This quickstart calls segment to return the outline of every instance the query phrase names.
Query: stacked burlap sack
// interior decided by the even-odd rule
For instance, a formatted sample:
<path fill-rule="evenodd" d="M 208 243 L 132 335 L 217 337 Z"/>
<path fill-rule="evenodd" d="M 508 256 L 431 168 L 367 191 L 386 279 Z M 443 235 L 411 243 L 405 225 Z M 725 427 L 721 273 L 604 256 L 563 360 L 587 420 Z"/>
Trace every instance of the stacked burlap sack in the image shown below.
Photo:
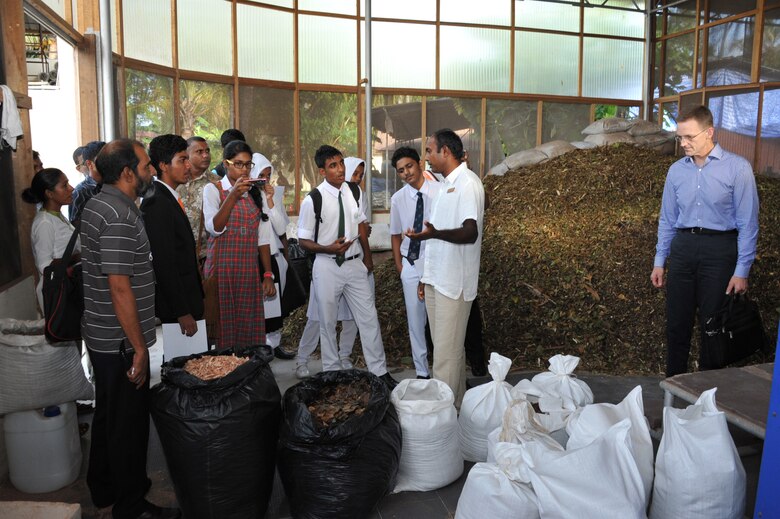
<path fill-rule="evenodd" d="M 508 172 L 517 170 L 521 168 L 541 163 L 577 149 L 586 149 L 619 143 L 629 143 L 639 146 L 651 148 L 665 154 L 673 154 L 675 149 L 674 142 L 675 133 L 665 131 L 660 125 L 644 120 L 631 120 L 615 117 L 597 120 L 581 131 L 585 137 L 583 141 L 568 142 L 561 140 L 551 141 L 527 150 L 521 151 L 510 155 L 490 169 L 489 174 L 502 176 Z"/>

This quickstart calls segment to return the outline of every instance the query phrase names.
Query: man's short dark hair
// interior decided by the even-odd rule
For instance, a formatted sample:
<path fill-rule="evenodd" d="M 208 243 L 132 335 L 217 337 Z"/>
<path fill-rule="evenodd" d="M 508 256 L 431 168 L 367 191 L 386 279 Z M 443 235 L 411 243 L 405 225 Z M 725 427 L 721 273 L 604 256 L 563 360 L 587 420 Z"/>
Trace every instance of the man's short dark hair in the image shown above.
<path fill-rule="evenodd" d="M 106 143 L 102 141 L 91 141 L 84 146 L 83 149 L 82 161 L 95 161 L 98 155 Z"/>
<path fill-rule="evenodd" d="M 447 147 L 458 162 L 461 162 L 464 156 L 464 150 L 462 142 L 459 136 L 452 130 L 448 128 L 444 128 L 436 131 L 433 135 L 439 151 L 444 147 Z"/>
<path fill-rule="evenodd" d="M 420 162 L 420 156 L 418 152 L 414 149 L 410 147 L 401 147 L 396 150 L 393 154 L 391 160 L 391 164 L 395 169 L 397 161 L 403 158 L 409 158 L 418 163 Z"/>
<path fill-rule="evenodd" d="M 181 136 L 172 134 L 164 134 L 156 137 L 150 142 L 148 151 L 152 163 L 157 173 L 159 179 L 162 175 L 162 171 L 159 163 L 170 164 L 177 153 L 187 150 L 187 142 Z"/>
<path fill-rule="evenodd" d="M 84 146 L 78 146 L 74 151 L 72 155 L 72 160 L 73 158 L 74 163 L 77 167 L 81 165 L 84 159 L 83 158 L 84 150 Z"/>
<path fill-rule="evenodd" d="M 118 181 L 124 168 L 128 167 L 136 172 L 139 161 L 135 149 L 136 146 L 143 148 L 143 145 L 138 141 L 130 139 L 118 139 L 105 144 L 95 159 L 96 166 L 103 179 L 103 184 L 116 184 Z"/>
<path fill-rule="evenodd" d="M 200 136 L 190 136 L 186 141 L 186 143 L 188 147 L 192 145 L 193 143 L 198 142 L 205 142 L 207 143 L 206 139 Z"/>
<path fill-rule="evenodd" d="M 226 129 L 221 135 L 220 140 L 221 146 L 223 149 L 231 142 L 236 140 L 241 141 L 247 141 L 244 135 L 239 129 Z"/>
<path fill-rule="evenodd" d="M 327 160 L 338 155 L 343 157 L 343 153 L 336 148 L 332 146 L 328 145 L 321 145 L 316 151 L 314 157 L 314 161 L 318 168 L 324 168 Z"/>
<path fill-rule="evenodd" d="M 701 127 L 706 129 L 714 126 L 713 116 L 710 110 L 705 105 L 700 105 L 687 112 L 677 119 L 677 123 L 686 122 L 692 120 L 697 121 Z"/>

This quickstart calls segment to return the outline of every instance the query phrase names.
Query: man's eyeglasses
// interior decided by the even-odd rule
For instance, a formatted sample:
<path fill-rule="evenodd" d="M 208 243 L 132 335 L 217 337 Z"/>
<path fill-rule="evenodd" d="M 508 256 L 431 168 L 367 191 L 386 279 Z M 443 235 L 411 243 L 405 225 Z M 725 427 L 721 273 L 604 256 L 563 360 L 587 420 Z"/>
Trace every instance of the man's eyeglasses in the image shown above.
<path fill-rule="evenodd" d="M 235 162 L 228 159 L 225 159 L 225 163 L 226 162 L 230 165 L 238 169 L 251 169 L 255 164 L 252 162 L 243 162 L 235 161 Z"/>
<path fill-rule="evenodd" d="M 682 136 L 679 135 L 675 136 L 675 140 L 679 143 L 684 142 L 691 142 L 697 137 L 708 130 L 710 128 L 705 128 L 705 129 L 694 135 Z"/>

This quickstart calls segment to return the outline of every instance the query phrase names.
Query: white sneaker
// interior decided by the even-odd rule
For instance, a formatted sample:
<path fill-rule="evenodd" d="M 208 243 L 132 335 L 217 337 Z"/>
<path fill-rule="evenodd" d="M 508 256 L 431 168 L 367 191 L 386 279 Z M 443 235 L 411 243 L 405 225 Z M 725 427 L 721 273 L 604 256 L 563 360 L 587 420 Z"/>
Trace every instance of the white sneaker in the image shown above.
<path fill-rule="evenodd" d="M 344 358 L 339 361 L 343 370 L 347 370 L 355 368 L 353 364 L 349 358 Z"/>
<path fill-rule="evenodd" d="M 298 365 L 295 372 L 298 379 L 304 379 L 310 376 L 310 372 L 306 364 L 301 364 L 303 365 Z"/>

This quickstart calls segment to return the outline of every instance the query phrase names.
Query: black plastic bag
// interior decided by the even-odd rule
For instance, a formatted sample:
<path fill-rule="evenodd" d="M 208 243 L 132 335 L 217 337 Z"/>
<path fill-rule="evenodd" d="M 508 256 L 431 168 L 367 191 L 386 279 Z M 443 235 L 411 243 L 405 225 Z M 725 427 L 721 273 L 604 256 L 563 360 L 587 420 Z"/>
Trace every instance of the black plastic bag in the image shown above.
<path fill-rule="evenodd" d="M 262 518 L 267 509 L 272 490 L 281 408 L 281 394 L 261 347 L 251 347 L 236 354 L 251 359 L 223 378 L 204 381 L 183 370 L 186 360 L 212 355 L 229 355 L 233 350 L 227 350 L 174 358 L 162 366 L 162 382 L 151 389 L 151 411 L 163 448 L 179 505 L 186 518 L 241 519 Z"/>
<path fill-rule="evenodd" d="M 390 403 L 389 390 L 379 378 L 369 373 L 356 370 L 322 372 L 289 389 L 284 396 L 284 415 L 280 435 L 279 470 L 293 518 L 317 518 L 362 519 L 369 516 L 382 497 L 392 490 L 398 470 L 402 444 L 401 427 L 395 409 Z M 354 382 L 367 377 L 372 391 L 363 415 L 354 415 L 335 425 L 321 430 L 316 427 L 308 407 L 323 387 L 344 382 Z"/>

